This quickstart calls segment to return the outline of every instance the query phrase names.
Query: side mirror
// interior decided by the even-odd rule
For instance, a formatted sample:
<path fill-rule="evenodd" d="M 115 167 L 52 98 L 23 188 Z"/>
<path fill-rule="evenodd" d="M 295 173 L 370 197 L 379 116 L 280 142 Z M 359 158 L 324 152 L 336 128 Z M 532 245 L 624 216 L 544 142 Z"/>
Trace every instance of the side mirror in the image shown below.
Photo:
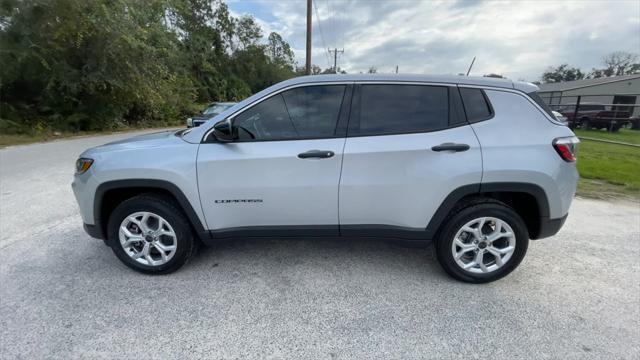
<path fill-rule="evenodd" d="M 216 123 L 213 128 L 213 134 L 218 141 L 223 142 L 230 142 L 236 139 L 236 137 L 233 130 L 232 123 L 231 119 L 225 119 Z"/>

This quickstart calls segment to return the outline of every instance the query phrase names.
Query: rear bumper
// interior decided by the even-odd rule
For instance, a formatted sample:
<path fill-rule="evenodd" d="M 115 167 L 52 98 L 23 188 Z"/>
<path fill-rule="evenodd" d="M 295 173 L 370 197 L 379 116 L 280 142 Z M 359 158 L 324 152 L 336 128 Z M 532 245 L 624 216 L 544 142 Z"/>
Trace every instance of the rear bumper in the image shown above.
<path fill-rule="evenodd" d="M 535 240 L 553 236 L 560 230 L 568 217 L 568 213 L 563 216 L 563 217 L 555 219 L 551 219 L 544 217 L 540 217 L 540 225 L 538 233 L 535 237 L 532 237 L 533 240 Z"/>

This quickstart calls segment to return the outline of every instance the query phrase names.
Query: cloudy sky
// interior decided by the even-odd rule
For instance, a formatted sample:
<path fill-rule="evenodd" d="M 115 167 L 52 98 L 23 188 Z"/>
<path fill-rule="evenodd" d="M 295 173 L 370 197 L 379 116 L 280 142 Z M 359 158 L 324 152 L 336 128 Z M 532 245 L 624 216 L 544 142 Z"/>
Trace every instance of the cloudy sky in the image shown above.
<path fill-rule="evenodd" d="M 365 71 L 373 65 L 380 72 L 393 72 L 398 64 L 400 73 L 454 74 L 466 71 L 473 57 L 477 57 L 471 75 L 499 73 L 513 79 L 537 80 L 548 66 L 568 63 L 586 70 L 598 66 L 603 55 L 618 50 L 640 53 L 640 0 L 580 1 L 501 1 L 333 0 L 313 0 L 313 63 L 325 68 L 331 66 L 333 61 L 325 48 L 344 48 L 344 53 L 339 56 L 338 65 L 350 73 Z M 304 65 L 305 50 L 306 2 L 302 0 L 233 0 L 228 2 L 233 15 L 251 14 L 260 22 L 266 35 L 271 31 L 279 32 L 292 46 L 299 64 Z"/>

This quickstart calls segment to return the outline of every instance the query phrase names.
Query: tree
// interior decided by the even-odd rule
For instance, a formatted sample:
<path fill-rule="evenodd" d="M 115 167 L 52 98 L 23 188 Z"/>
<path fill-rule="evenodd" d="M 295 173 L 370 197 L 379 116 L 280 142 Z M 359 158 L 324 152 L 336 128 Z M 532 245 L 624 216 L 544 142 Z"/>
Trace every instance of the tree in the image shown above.
<path fill-rule="evenodd" d="M 377 68 L 373 66 L 369 68 L 368 71 L 369 74 L 373 74 L 377 73 Z"/>
<path fill-rule="evenodd" d="M 293 76 L 294 55 L 288 43 L 276 32 L 270 35 L 268 44 L 261 44 L 262 31 L 253 18 L 246 16 L 235 19 L 221 0 L 3 0 L 0 4 L 0 99 L 0 131 L 31 131 L 35 129 L 76 130 L 97 130 L 117 127 L 121 124 L 160 124 L 181 119 L 183 115 L 192 113 L 194 102 L 240 100 L 275 83 Z"/>
<path fill-rule="evenodd" d="M 558 82 L 579 80 L 585 78 L 585 74 L 578 68 L 572 67 L 567 64 L 563 64 L 555 68 L 549 67 L 543 74 L 541 78 L 543 83 L 553 83 Z"/>
<path fill-rule="evenodd" d="M 249 46 L 256 45 L 262 36 L 262 30 L 255 20 L 252 16 L 244 15 L 235 21 L 235 33 L 236 37 L 241 49 L 245 49 Z"/>
<path fill-rule="evenodd" d="M 636 54 L 621 51 L 617 51 L 607 55 L 602 58 L 602 63 L 605 67 L 601 69 L 594 68 L 589 75 L 589 77 L 594 78 L 627 75 L 640 73 L 640 57 Z"/>
<path fill-rule="evenodd" d="M 272 61 L 276 64 L 283 67 L 293 70 L 295 63 L 294 54 L 290 47 L 288 43 L 284 41 L 278 33 L 272 32 L 268 38 L 268 44 L 269 54 Z"/>

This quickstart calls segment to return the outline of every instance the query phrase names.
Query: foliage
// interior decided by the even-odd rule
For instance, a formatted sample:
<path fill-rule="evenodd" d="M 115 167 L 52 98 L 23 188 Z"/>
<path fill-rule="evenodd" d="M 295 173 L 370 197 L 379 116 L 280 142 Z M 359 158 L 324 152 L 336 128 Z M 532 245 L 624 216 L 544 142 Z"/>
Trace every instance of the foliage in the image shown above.
<path fill-rule="evenodd" d="M 563 64 L 555 68 L 549 68 L 543 73 L 542 78 L 543 83 L 551 83 L 569 81 L 579 80 L 585 78 L 585 74 L 578 68 L 572 67 L 567 64 Z"/>
<path fill-rule="evenodd" d="M 604 67 L 599 69 L 594 68 L 588 73 L 583 72 L 581 69 L 570 66 L 567 64 L 563 64 L 555 68 L 551 67 L 544 72 L 541 78 L 543 83 L 551 83 L 576 80 L 636 74 L 640 74 L 640 57 L 636 54 L 621 51 L 617 51 L 607 55 L 602 58 L 602 64 Z"/>
<path fill-rule="evenodd" d="M 602 69 L 593 69 L 590 75 L 592 78 L 627 75 L 640 73 L 640 59 L 638 55 L 621 51 L 617 51 L 607 55 L 602 59 L 602 63 L 605 67 Z"/>
<path fill-rule="evenodd" d="M 0 132 L 13 133 L 52 130 L 91 131 L 117 128 L 123 125 L 142 125 L 164 124 L 192 111 L 193 102 L 239 100 L 274 83 L 293 76 L 293 53 L 288 44 L 276 33 L 269 35 L 269 44 L 260 44 L 262 31 L 251 16 L 234 18 L 222 0 L 0 0 Z"/>

